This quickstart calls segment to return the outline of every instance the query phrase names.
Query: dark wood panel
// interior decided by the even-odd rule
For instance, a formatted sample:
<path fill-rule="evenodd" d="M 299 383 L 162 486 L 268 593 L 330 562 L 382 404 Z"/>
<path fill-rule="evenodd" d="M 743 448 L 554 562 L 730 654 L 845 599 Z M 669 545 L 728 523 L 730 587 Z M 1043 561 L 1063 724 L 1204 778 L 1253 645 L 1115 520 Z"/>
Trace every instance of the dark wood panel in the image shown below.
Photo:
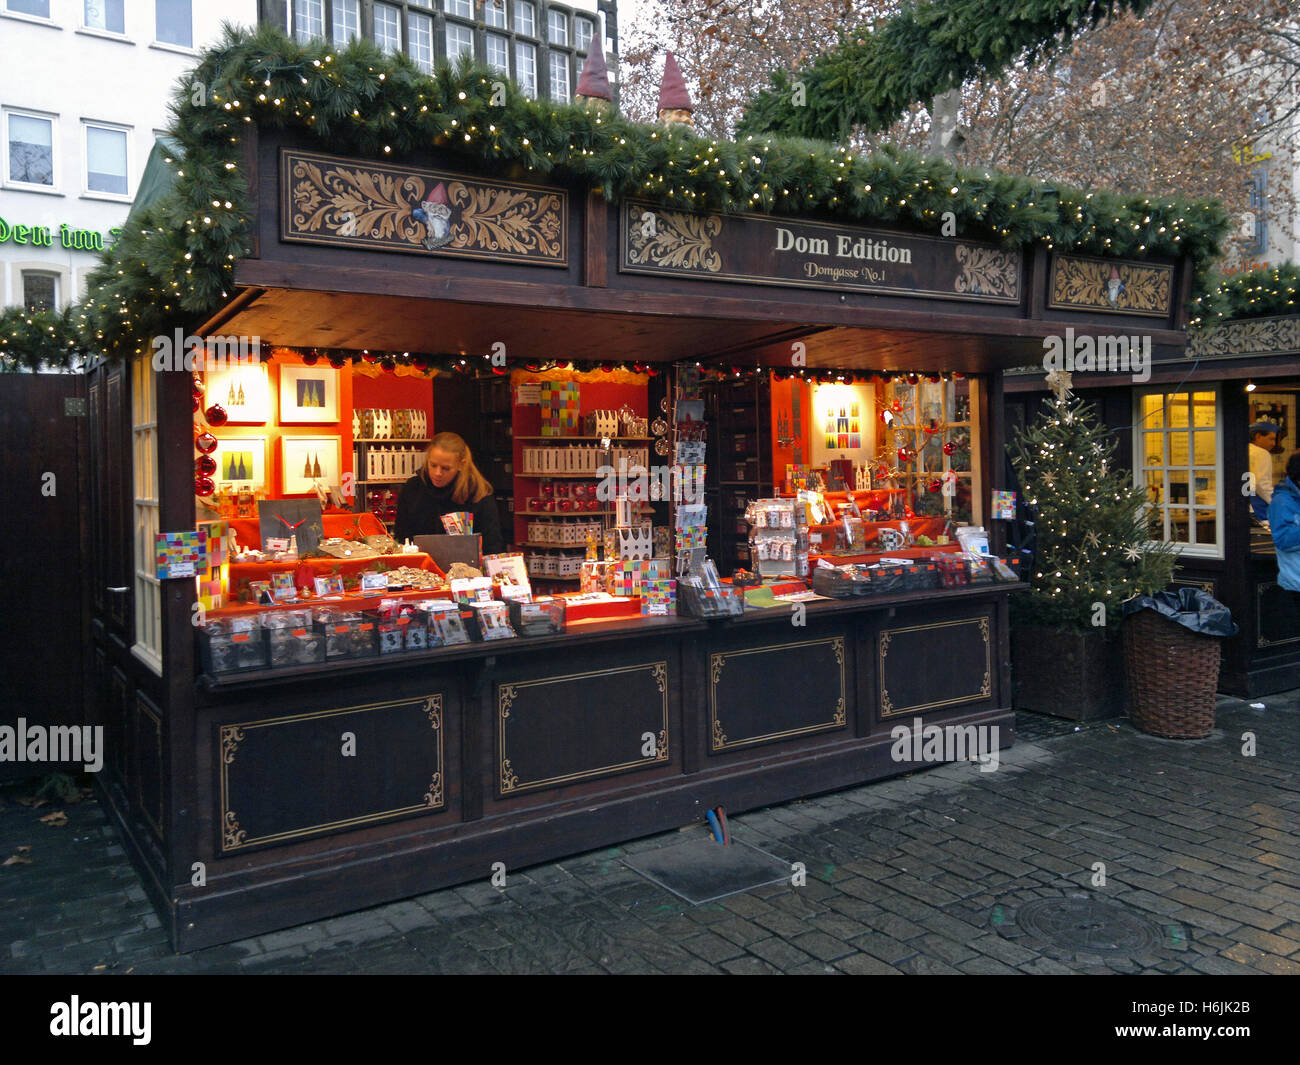
<path fill-rule="evenodd" d="M 802 630 L 788 626 L 766 628 L 752 646 L 710 651 L 708 669 L 709 753 L 715 755 L 753 746 L 846 728 L 852 700 L 851 666 L 844 632 L 835 632 L 803 638 Z"/>
<path fill-rule="evenodd" d="M 680 740 L 670 722 L 672 703 L 669 690 L 679 687 L 675 655 L 662 645 L 646 647 L 646 661 L 499 683 L 494 686 L 496 730 L 496 795 L 503 798 L 542 788 L 556 788 L 666 765 L 672 761 Z"/>
<path fill-rule="evenodd" d="M 988 701 L 993 698 L 994 670 L 1001 668 L 1000 658 L 995 657 L 997 634 L 991 612 L 968 618 L 925 620 L 913 613 L 883 627 L 876 636 L 880 717 L 893 718 L 909 714 L 919 714 Z"/>
<path fill-rule="evenodd" d="M 342 707 L 329 706 L 329 697 L 321 697 L 322 709 L 278 717 L 219 716 L 213 727 L 218 779 L 218 852 L 227 854 L 263 845 L 290 842 L 407 817 L 444 813 L 448 810 L 449 745 L 445 741 L 445 715 L 457 705 L 449 690 L 440 690 L 418 697 Z"/>
<path fill-rule="evenodd" d="M 1300 604 L 1295 593 L 1282 588 L 1275 580 L 1259 581 L 1255 587 L 1256 616 L 1255 620 L 1256 644 L 1257 648 L 1271 648 L 1287 645 L 1300 652 Z M 1296 672 L 1300 676 L 1300 667 Z"/>
<path fill-rule="evenodd" d="M 119 666 L 113 666 L 108 697 L 108 708 L 106 733 L 107 761 L 122 782 L 126 782 L 128 775 L 128 712 L 133 700 L 134 689 L 129 677 Z"/>
<path fill-rule="evenodd" d="M 165 838 L 164 768 L 162 715 L 157 705 L 140 692 L 136 693 L 132 740 L 136 767 L 134 797 L 137 808 L 160 842 Z"/>

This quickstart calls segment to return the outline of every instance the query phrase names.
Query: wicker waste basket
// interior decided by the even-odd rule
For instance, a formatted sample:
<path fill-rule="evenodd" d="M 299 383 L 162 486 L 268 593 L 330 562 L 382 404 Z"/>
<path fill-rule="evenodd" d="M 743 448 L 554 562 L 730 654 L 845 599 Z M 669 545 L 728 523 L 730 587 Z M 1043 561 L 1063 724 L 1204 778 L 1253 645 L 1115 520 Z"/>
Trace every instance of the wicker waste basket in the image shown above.
<path fill-rule="evenodd" d="M 1217 683 L 1220 669 L 1221 643 L 1218 637 L 1194 633 L 1180 624 L 1151 610 L 1143 610 L 1126 618 L 1123 627 L 1124 658 L 1128 685 L 1128 712 L 1133 725 L 1143 732 L 1162 737 L 1181 739 L 1201 739 L 1207 737 L 1214 727 Z"/>

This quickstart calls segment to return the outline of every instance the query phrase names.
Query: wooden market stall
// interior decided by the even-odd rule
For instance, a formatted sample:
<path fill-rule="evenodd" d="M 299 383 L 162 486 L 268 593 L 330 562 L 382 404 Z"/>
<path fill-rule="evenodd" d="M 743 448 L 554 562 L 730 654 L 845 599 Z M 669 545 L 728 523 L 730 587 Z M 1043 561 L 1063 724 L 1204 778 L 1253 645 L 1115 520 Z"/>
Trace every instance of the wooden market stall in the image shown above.
<path fill-rule="evenodd" d="M 575 618 L 565 634 L 441 647 L 395 655 L 217 675 L 203 671 L 196 636 L 193 580 L 147 581 L 127 565 L 142 509 L 156 502 L 155 531 L 195 527 L 195 454 L 191 374 L 152 371 L 143 359 L 94 371 L 90 404 L 104 484 L 93 642 L 97 719 L 111 731 L 104 794 L 178 950 L 190 950 L 491 875 L 493 862 L 512 869 L 694 822 L 719 803 L 736 812 L 913 770 L 890 755 L 897 724 L 998 726 L 1002 746 L 1014 741 L 1006 607 L 1018 581 L 810 602 L 796 622 L 788 610 L 748 610 L 739 617 Z M 1141 327 L 1164 350 L 1179 349 L 1189 261 L 1099 261 L 1059 251 L 849 224 L 825 215 L 698 214 L 632 198 L 610 203 L 580 179 L 525 180 L 503 168 L 475 170 L 441 149 L 362 158 L 329 155 L 304 131 L 247 125 L 240 145 L 252 239 L 219 311 L 190 327 L 197 336 L 244 336 L 296 350 L 458 353 L 486 368 L 489 352 L 504 351 L 510 367 L 579 359 L 655 371 L 679 364 L 740 370 L 750 382 L 799 370 L 830 385 L 841 374 L 964 376 L 977 441 L 969 487 L 973 517 L 1001 541 L 988 501 L 1002 485 L 1002 369 L 1041 361 L 1045 339 L 1069 325 L 1081 334 Z M 1131 278 L 1156 268 L 1168 284 L 1158 320 L 1098 306 L 1087 280 L 1103 283 L 1112 268 Z M 156 501 L 141 489 L 141 462 L 156 460 Z M 755 439 L 754 462 L 781 459 L 774 440 Z M 119 481 L 134 468 L 136 530 Z M 446 228 L 427 224 L 429 204 L 445 206 Z"/>

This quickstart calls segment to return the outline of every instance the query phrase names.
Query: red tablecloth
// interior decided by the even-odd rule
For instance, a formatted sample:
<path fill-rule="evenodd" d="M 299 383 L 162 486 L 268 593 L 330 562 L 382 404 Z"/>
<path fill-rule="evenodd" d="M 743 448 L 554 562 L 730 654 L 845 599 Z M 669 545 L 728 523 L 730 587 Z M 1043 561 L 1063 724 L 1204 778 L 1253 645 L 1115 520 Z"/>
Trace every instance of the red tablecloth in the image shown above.
<path fill-rule="evenodd" d="M 270 581 L 274 572 L 293 572 L 299 588 L 310 588 L 313 577 L 342 576 L 346 586 L 359 584 L 359 575 L 368 570 L 390 570 L 402 567 L 411 567 L 446 576 L 427 553 L 414 553 L 360 558 L 339 559 L 330 557 L 319 557 L 296 561 L 272 562 L 229 563 L 229 599 L 233 603 L 248 603 L 253 596 L 248 584 L 252 581 Z M 426 597 L 434 594 L 426 591 Z"/>

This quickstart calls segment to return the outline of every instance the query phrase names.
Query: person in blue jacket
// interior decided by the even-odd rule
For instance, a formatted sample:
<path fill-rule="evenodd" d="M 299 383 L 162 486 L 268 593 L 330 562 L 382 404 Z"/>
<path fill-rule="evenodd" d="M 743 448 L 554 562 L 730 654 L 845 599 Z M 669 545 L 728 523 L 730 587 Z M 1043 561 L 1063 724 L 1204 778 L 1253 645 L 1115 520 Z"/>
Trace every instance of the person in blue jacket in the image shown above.
<path fill-rule="evenodd" d="M 1286 467 L 1286 477 L 1275 486 L 1268 512 L 1269 525 L 1277 553 L 1280 586 L 1300 598 L 1300 450 L 1289 457 Z"/>

